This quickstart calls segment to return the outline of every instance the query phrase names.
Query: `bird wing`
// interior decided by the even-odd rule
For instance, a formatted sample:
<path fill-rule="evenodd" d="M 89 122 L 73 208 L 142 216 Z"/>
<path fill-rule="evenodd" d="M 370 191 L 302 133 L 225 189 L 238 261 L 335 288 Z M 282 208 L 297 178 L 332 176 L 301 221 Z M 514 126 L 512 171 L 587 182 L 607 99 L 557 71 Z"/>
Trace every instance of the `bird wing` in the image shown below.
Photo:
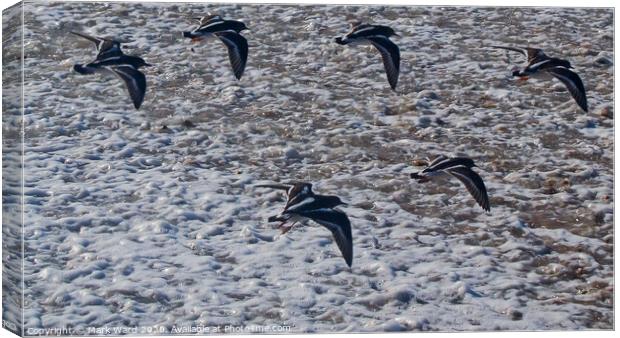
<path fill-rule="evenodd" d="M 444 155 L 439 155 L 433 160 L 432 160 L 428 166 L 429 167 L 431 167 L 444 160 L 448 159 L 449 158 Z"/>
<path fill-rule="evenodd" d="M 292 184 L 290 188 L 287 192 L 288 198 L 287 202 L 284 208 L 285 211 L 295 208 L 301 207 L 302 204 L 305 205 L 314 201 L 312 189 L 312 184 L 303 182 L 297 182 Z"/>
<path fill-rule="evenodd" d="M 77 32 L 71 31 L 70 33 L 76 35 L 93 42 L 96 46 L 96 48 L 99 52 L 98 56 L 105 54 L 111 54 L 105 56 L 112 56 L 112 54 L 121 54 L 120 43 L 121 42 L 113 40 L 104 38 L 96 37 Z"/>
<path fill-rule="evenodd" d="M 524 48 L 520 48 L 508 46 L 504 46 L 492 45 L 491 48 L 502 49 L 517 52 L 527 57 L 527 52 Z"/>
<path fill-rule="evenodd" d="M 470 168 L 475 165 L 474 164 L 473 160 L 465 157 L 455 157 L 453 158 L 447 158 L 432 165 L 425 169 L 424 172 L 428 172 L 444 170 L 449 169 L 453 167 L 462 166 Z"/>
<path fill-rule="evenodd" d="M 141 72 L 130 66 L 118 66 L 116 67 L 112 67 L 111 70 L 124 81 L 128 89 L 131 98 L 136 109 L 139 109 L 143 101 L 146 89 L 146 82 L 145 75 Z"/>
<path fill-rule="evenodd" d="M 289 190 L 291 187 L 291 185 L 287 184 L 261 184 L 253 186 L 256 188 L 267 188 L 283 190 Z"/>
<path fill-rule="evenodd" d="M 354 21 L 356 22 L 350 22 L 350 29 L 353 30 L 362 25 L 363 23 L 359 21 Z"/>
<path fill-rule="evenodd" d="M 386 37 L 378 36 L 374 36 L 367 39 L 378 49 L 381 54 L 383 62 L 389 83 L 392 89 L 394 90 L 397 84 L 398 79 L 399 75 L 400 59 L 400 52 L 398 46 Z"/>
<path fill-rule="evenodd" d="M 227 31 L 223 32 L 219 32 L 215 33 L 226 46 L 228 50 L 229 59 L 235 76 L 238 79 L 240 79 L 244 71 L 246 64 L 248 52 L 248 44 L 246 39 L 242 36 L 233 31 Z"/>
<path fill-rule="evenodd" d="M 536 63 L 544 60 L 549 58 L 545 55 L 545 53 L 540 49 L 527 47 L 523 49 L 525 49 L 527 58 L 529 63 Z"/>
<path fill-rule="evenodd" d="M 343 257 L 350 268 L 352 264 L 353 254 L 353 247 L 351 227 L 350 221 L 345 213 L 341 211 L 332 209 L 320 209 L 301 213 L 299 215 L 309 218 L 330 230 Z"/>
<path fill-rule="evenodd" d="M 214 14 L 208 14 L 200 18 L 195 18 L 198 20 L 201 27 L 209 24 L 216 21 L 223 21 L 220 15 Z"/>
<path fill-rule="evenodd" d="M 482 179 L 479 175 L 472 170 L 464 166 L 459 166 L 451 168 L 446 171 L 461 181 L 465 186 L 469 192 L 474 198 L 479 205 L 486 211 L 490 211 L 490 205 L 487 193 L 486 188 Z"/>
<path fill-rule="evenodd" d="M 85 34 L 73 31 L 72 31 L 69 33 L 76 35 L 93 42 L 94 43 L 95 43 L 97 50 L 99 50 L 102 43 L 106 41 L 106 39 L 102 38 L 95 37 Z"/>
<path fill-rule="evenodd" d="M 585 89 L 583 83 L 578 75 L 574 72 L 566 68 L 562 67 L 555 67 L 547 70 L 547 71 L 562 82 L 566 86 L 570 93 L 581 109 L 588 113 L 587 99 Z"/>
<path fill-rule="evenodd" d="M 310 183 L 297 181 L 288 182 L 283 184 L 273 183 L 275 184 L 261 184 L 253 186 L 256 188 L 269 188 L 273 189 L 286 190 L 288 195 L 295 195 L 301 192 L 308 193 L 312 193 L 312 184 Z"/>
<path fill-rule="evenodd" d="M 349 39 L 366 38 L 377 35 L 376 26 L 371 25 L 362 23 L 355 23 L 355 24 L 351 26 L 351 29 L 349 33 L 347 33 L 345 37 Z"/>
<path fill-rule="evenodd" d="M 431 161 L 430 160 L 430 158 L 427 158 L 430 162 L 424 170 L 423 168 L 423 171 L 415 173 L 411 173 L 410 176 L 411 178 L 419 180 L 423 180 L 427 179 L 425 175 L 423 174 L 433 171 L 436 166 L 442 162 L 443 162 L 449 159 L 449 158 L 444 155 L 440 155 Z"/>
<path fill-rule="evenodd" d="M 494 45 L 489 47 L 495 48 L 513 51 L 519 53 L 523 55 L 527 58 L 527 62 L 531 64 L 532 63 L 542 58 L 546 57 L 544 53 L 541 49 L 532 48 L 528 47 L 520 48 L 521 47 L 501 46 Z"/>
<path fill-rule="evenodd" d="M 446 156 L 441 155 L 432 162 L 428 165 L 429 166 L 422 171 L 425 172 L 431 172 L 441 170 L 443 170 L 452 166 L 460 165 L 459 164 L 459 163 L 454 161 L 454 160 L 455 159 L 446 157 Z"/>
<path fill-rule="evenodd" d="M 286 190 L 287 194 L 287 202 L 283 210 L 286 211 L 290 208 L 297 205 L 305 200 L 308 202 L 303 204 L 311 203 L 315 199 L 307 200 L 307 197 L 311 197 L 315 194 L 312 191 L 312 184 L 305 182 L 289 182 L 291 183 L 279 184 L 262 184 L 253 186 L 256 188 L 269 188 L 273 189 Z"/>

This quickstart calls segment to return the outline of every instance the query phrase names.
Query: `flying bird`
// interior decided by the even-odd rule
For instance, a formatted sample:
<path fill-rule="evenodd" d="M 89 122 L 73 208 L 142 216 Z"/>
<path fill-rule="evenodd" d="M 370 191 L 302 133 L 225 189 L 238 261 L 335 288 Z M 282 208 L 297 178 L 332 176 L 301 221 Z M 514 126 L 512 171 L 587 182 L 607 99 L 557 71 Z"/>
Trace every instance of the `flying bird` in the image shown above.
<path fill-rule="evenodd" d="M 519 48 L 503 46 L 490 46 L 493 48 L 503 49 L 520 53 L 524 55 L 527 59 L 527 65 L 521 70 L 517 69 L 513 71 L 512 75 L 525 80 L 529 77 L 534 77 L 549 78 L 552 76 L 561 81 L 566 87 L 578 105 L 583 111 L 588 112 L 588 107 L 586 93 L 582 80 L 576 73 L 571 70 L 573 68 L 569 61 L 557 58 L 548 57 L 541 49 L 527 47 L 523 48 Z"/>
<path fill-rule="evenodd" d="M 248 29 L 244 23 L 236 20 L 224 20 L 218 15 L 212 15 L 210 14 L 201 18 L 194 18 L 200 22 L 198 27 L 191 31 L 183 32 L 183 37 L 190 38 L 193 42 L 197 42 L 209 37 L 215 36 L 221 40 L 227 47 L 229 59 L 231 64 L 234 75 L 239 80 L 243 74 L 246 65 L 248 53 L 248 45 L 247 41 L 239 32 Z"/>
<path fill-rule="evenodd" d="M 98 53 L 95 60 L 85 65 L 79 64 L 74 65 L 74 70 L 81 74 L 93 74 L 99 72 L 111 72 L 123 80 L 129 92 L 130 96 L 135 108 L 139 109 L 143 101 L 146 89 L 146 79 L 144 74 L 138 68 L 152 66 L 139 57 L 127 55 L 122 52 L 121 47 L 121 42 L 115 40 L 104 38 L 90 36 L 82 33 L 72 32 L 71 33 L 91 41 L 95 43 Z"/>
<path fill-rule="evenodd" d="M 287 232 L 298 222 L 301 222 L 309 219 L 325 227 L 330 230 L 348 266 L 351 267 L 353 256 L 353 248 L 351 226 L 349 219 L 345 213 L 334 208 L 340 205 L 347 205 L 337 196 L 319 195 L 312 192 L 312 184 L 304 182 L 292 182 L 287 184 L 275 184 L 257 185 L 254 187 L 285 190 L 287 194 L 287 201 L 283 211 L 278 215 L 269 217 L 268 222 L 281 222 L 279 226 L 283 234 Z"/>
<path fill-rule="evenodd" d="M 409 174 L 411 178 L 416 179 L 420 184 L 428 181 L 435 177 L 442 176 L 448 174 L 458 179 L 464 184 L 466 188 L 476 201 L 485 211 L 490 212 L 490 204 L 485 185 L 482 179 L 472 168 L 476 166 L 471 159 L 462 157 L 448 158 L 444 156 L 439 156 L 434 160 L 421 172 Z"/>
<path fill-rule="evenodd" d="M 381 54 L 390 87 L 395 90 L 398 81 L 400 64 L 400 52 L 398 46 L 390 40 L 390 36 L 398 36 L 391 27 L 358 23 L 351 24 L 351 31 L 343 37 L 336 37 L 335 42 L 341 45 L 354 44 L 372 44 Z"/>

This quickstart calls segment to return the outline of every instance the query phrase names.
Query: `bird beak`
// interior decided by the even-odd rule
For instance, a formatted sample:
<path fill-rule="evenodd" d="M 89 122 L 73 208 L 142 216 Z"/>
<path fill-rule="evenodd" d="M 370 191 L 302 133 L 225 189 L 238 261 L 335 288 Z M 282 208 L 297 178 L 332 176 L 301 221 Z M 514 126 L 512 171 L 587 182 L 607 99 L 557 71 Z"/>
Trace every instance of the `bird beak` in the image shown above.
<path fill-rule="evenodd" d="M 146 67 L 152 67 L 153 65 L 146 63 L 143 65 Z"/>
<path fill-rule="evenodd" d="M 394 33 L 396 34 L 392 34 L 395 36 L 400 38 L 401 36 L 401 35 Z"/>

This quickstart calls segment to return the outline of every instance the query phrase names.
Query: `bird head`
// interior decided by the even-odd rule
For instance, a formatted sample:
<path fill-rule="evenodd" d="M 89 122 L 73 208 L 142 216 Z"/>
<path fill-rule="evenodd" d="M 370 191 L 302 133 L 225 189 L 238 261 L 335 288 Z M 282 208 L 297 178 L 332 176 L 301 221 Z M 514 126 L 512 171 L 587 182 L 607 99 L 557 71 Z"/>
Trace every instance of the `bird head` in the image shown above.
<path fill-rule="evenodd" d="M 572 69 L 573 68 L 569 61 L 565 60 L 558 60 L 558 65 L 564 67 L 568 69 Z"/>
<path fill-rule="evenodd" d="M 149 64 L 142 59 L 139 59 L 138 61 L 137 68 L 144 67 L 153 67 L 151 66 L 153 65 Z"/>
<path fill-rule="evenodd" d="M 463 165 L 469 168 L 476 167 L 476 166 L 473 160 L 469 158 L 461 157 L 460 160 L 462 161 L 462 165 Z"/>
<path fill-rule="evenodd" d="M 330 205 L 333 205 L 333 207 L 340 205 L 346 205 L 348 204 L 344 202 L 337 196 L 327 196 L 327 198 L 329 202 Z"/>
<path fill-rule="evenodd" d="M 393 29 L 388 27 L 388 31 L 389 37 L 394 36 L 399 37 L 401 36 L 397 34 Z"/>

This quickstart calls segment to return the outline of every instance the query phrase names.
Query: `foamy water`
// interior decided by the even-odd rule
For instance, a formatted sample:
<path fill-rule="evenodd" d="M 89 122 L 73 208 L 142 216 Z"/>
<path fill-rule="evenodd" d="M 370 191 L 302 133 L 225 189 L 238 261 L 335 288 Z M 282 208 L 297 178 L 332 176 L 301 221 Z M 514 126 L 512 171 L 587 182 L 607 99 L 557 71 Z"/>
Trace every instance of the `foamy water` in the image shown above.
<path fill-rule="evenodd" d="M 604 111 L 613 112 L 613 59 L 613 13 L 612 9 L 292 6 L 259 5 L 38 3 L 25 6 L 25 105 L 25 296 L 26 328 L 153 327 L 168 333 L 178 326 L 289 326 L 292 332 L 435 330 L 556 330 L 613 328 L 613 122 Z M 254 184 L 291 180 L 313 181 L 316 193 L 340 195 L 353 227 L 354 258 L 352 270 L 347 267 L 328 230 L 311 222 L 282 236 L 266 220 L 284 206 L 283 192 L 252 188 Z M 155 67 L 145 69 L 148 87 L 142 108 L 136 112 L 121 81 L 112 76 L 82 76 L 72 71 L 73 64 L 92 61 L 96 53 L 91 42 L 69 34 L 71 30 L 126 40 L 125 53 L 140 56 Z M 542 47 L 549 55 L 568 58 L 585 83 L 591 112 L 582 113 L 560 81 L 531 80 L 521 84 L 509 76 L 514 65 L 524 63 L 521 55 L 486 48 L 494 44 Z M 223 43 L 213 40 L 197 45 L 181 38 L 181 32 L 195 26 L 191 19 L 209 11 L 246 22 L 250 51 L 246 70 L 240 82 L 234 79 Z M 408 174 L 422 169 L 423 160 L 442 154 L 473 157 L 489 191 L 492 213 L 484 213 L 456 179 L 440 184 L 416 184 Z M 392 39 L 401 48 L 401 72 L 397 92 L 390 91 L 378 52 L 371 47 L 338 46 L 332 39 L 347 32 L 351 21 L 390 25 L 400 36 Z"/>

